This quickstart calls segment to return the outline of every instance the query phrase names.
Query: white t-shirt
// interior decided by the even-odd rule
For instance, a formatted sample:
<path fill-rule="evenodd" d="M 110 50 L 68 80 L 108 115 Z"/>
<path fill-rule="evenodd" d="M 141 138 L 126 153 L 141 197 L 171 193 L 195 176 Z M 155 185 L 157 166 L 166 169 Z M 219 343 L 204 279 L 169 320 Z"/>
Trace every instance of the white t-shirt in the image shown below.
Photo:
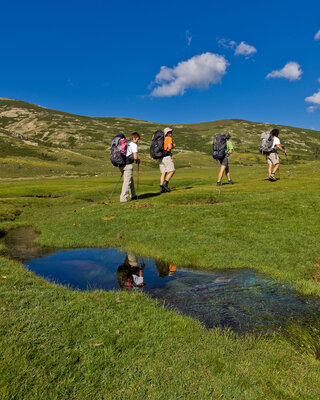
<path fill-rule="evenodd" d="M 275 136 L 273 140 L 272 150 L 277 149 L 277 145 L 280 145 L 280 140 L 279 138 Z"/>
<path fill-rule="evenodd" d="M 136 153 L 138 152 L 138 148 L 137 144 L 132 141 L 129 141 L 127 145 L 127 150 L 126 157 L 129 157 L 131 154 Z"/>

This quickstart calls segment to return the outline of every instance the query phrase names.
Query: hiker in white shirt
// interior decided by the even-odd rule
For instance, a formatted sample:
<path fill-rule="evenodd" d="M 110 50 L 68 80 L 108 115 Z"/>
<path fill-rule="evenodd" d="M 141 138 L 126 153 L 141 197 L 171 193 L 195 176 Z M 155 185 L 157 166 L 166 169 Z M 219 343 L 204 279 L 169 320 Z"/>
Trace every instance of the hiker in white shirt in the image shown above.
<path fill-rule="evenodd" d="M 275 176 L 275 174 L 279 168 L 280 162 L 279 156 L 277 152 L 279 150 L 285 153 L 286 153 L 286 150 L 281 146 L 279 137 L 279 130 L 274 128 L 271 132 L 274 138 L 273 139 L 273 144 L 270 153 L 266 155 L 266 159 L 268 163 L 268 170 L 269 178 L 272 182 L 277 180 Z M 273 170 L 272 172 L 272 168 L 273 166 Z"/>
<path fill-rule="evenodd" d="M 127 145 L 126 160 L 126 165 L 123 167 L 118 167 L 123 175 L 123 182 L 122 189 L 120 197 L 120 202 L 124 203 L 128 201 L 128 194 L 130 193 L 131 200 L 137 199 L 134 185 L 133 174 L 133 162 L 140 164 L 140 160 L 138 157 L 138 148 L 137 144 L 140 139 L 140 135 L 137 131 L 131 134 L 131 139 Z"/>

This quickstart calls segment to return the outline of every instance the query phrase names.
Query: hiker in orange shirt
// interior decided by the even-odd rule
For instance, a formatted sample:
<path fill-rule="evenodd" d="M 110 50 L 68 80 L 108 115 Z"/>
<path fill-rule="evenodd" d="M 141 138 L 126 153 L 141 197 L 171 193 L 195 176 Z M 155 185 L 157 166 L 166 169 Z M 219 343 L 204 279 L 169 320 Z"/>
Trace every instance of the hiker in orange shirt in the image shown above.
<path fill-rule="evenodd" d="M 159 165 L 161 174 L 160 181 L 160 193 L 170 192 L 168 185 L 170 180 L 175 173 L 175 169 L 171 153 L 171 149 L 175 148 L 175 143 L 173 142 L 172 135 L 173 130 L 170 128 L 165 128 L 163 131 L 165 136 L 164 143 L 164 148 L 167 152 L 167 155 L 159 160 Z"/>

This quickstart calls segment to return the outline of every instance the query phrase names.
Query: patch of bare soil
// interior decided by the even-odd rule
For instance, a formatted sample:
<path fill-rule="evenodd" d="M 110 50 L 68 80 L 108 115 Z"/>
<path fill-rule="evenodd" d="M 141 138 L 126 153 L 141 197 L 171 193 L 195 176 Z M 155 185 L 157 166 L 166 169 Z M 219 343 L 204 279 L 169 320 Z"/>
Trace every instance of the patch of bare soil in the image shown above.
<path fill-rule="evenodd" d="M 214 198 L 210 198 L 206 200 L 201 202 L 197 201 L 188 201 L 182 202 L 179 204 L 186 205 L 200 205 L 213 204 L 222 203 L 222 201 Z"/>
<path fill-rule="evenodd" d="M 57 198 L 69 196 L 66 194 L 54 194 L 50 193 L 48 194 L 39 194 L 27 195 L 23 195 L 19 197 L 27 197 L 44 198 Z"/>
<path fill-rule="evenodd" d="M 136 202 L 135 204 L 132 204 L 127 207 L 135 209 L 146 208 L 154 206 L 150 203 L 140 203 Z"/>

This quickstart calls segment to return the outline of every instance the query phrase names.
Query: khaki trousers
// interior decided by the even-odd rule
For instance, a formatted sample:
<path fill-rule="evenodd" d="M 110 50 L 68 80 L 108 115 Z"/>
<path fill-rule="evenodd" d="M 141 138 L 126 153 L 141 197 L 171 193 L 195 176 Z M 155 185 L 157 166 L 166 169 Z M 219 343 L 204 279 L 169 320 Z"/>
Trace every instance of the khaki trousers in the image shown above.
<path fill-rule="evenodd" d="M 128 194 L 129 192 L 131 198 L 136 196 L 133 178 L 133 164 L 130 164 L 123 167 L 119 167 L 120 170 L 123 174 L 123 182 L 122 189 L 120 197 L 120 202 L 127 202 L 128 200 Z"/>

